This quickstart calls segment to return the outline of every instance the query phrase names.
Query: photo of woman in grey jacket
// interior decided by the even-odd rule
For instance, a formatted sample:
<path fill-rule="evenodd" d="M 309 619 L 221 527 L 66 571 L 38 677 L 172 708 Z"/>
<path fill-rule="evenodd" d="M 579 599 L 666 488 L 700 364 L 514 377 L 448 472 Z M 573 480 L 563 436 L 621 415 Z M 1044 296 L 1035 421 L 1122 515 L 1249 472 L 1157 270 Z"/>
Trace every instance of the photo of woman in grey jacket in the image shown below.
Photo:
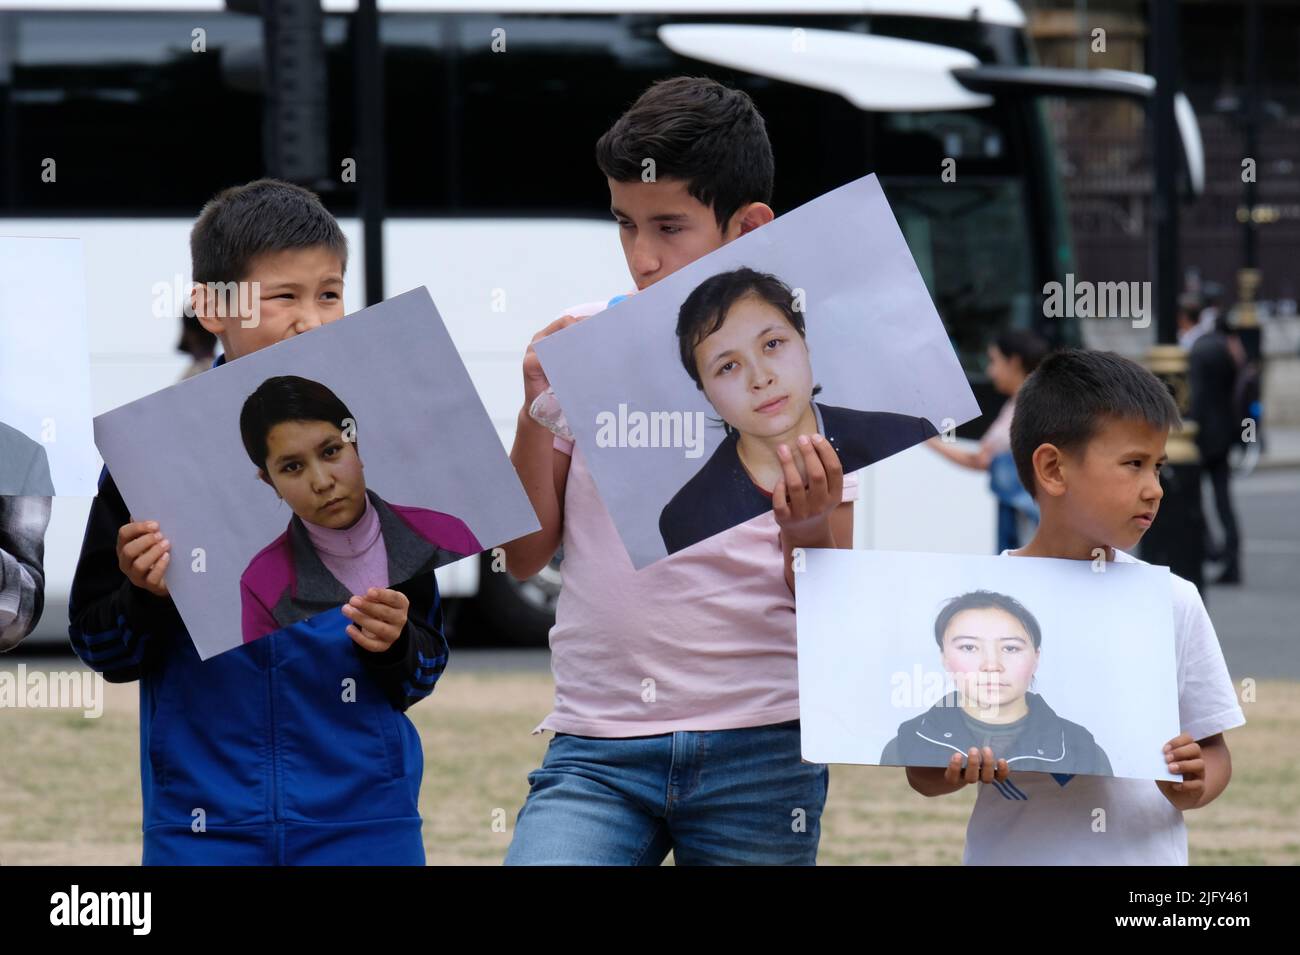
<path fill-rule="evenodd" d="M 921 715 L 903 722 L 880 756 L 881 765 L 946 766 L 954 752 L 965 754 L 972 748 L 991 748 L 996 759 L 1006 759 L 1011 771 L 1035 771 L 1110 776 L 1113 770 L 1105 753 L 1087 729 L 1058 715 L 1041 696 L 1029 691 L 1040 659 L 1042 632 L 1038 621 L 1015 597 L 980 589 L 947 600 L 934 622 L 934 636 L 941 653 L 944 670 L 958 686 Z"/>

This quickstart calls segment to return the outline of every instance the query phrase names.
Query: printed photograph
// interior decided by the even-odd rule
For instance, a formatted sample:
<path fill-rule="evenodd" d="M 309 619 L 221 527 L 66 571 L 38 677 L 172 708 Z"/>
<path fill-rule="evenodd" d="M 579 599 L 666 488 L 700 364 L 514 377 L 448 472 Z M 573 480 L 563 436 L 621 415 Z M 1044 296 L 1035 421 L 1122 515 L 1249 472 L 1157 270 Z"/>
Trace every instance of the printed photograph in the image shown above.
<path fill-rule="evenodd" d="M 858 471 L 980 416 L 979 406 L 880 184 L 873 174 L 840 187 L 707 254 L 646 289 L 614 301 L 606 310 L 537 341 L 535 347 L 567 427 L 573 436 L 634 565 L 639 569 L 769 512 L 781 473 L 780 447 L 795 449 L 798 436 L 821 434 L 833 448 L 845 473 Z M 802 476 L 802 456 L 793 455 Z"/>
<path fill-rule="evenodd" d="M 148 513 L 165 529 L 174 555 L 164 580 L 203 660 L 301 621 L 313 619 L 375 589 L 383 593 L 448 564 L 536 530 L 536 518 L 498 436 L 426 290 L 420 288 L 230 362 L 94 419 L 98 445 L 126 503 L 148 502 Z"/>
<path fill-rule="evenodd" d="M 798 579 L 797 626 L 803 755 L 809 761 L 887 766 L 946 767 L 954 755 L 988 747 L 1015 774 L 1022 772 L 1168 779 L 1161 747 L 1180 731 L 1169 568 L 1142 564 L 1038 558 L 867 551 L 810 550 Z"/>

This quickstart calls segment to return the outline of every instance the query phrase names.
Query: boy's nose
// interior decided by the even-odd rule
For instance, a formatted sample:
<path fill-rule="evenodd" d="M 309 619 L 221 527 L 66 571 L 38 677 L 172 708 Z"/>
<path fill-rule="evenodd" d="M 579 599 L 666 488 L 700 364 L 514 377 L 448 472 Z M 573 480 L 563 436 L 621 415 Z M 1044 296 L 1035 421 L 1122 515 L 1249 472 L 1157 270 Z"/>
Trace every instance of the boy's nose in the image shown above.
<path fill-rule="evenodd" d="M 634 246 L 632 258 L 632 267 L 637 275 L 649 276 L 659 271 L 661 263 L 660 258 L 649 245 L 638 238 Z"/>
<path fill-rule="evenodd" d="M 311 307 L 306 307 L 299 315 L 295 323 L 297 331 L 300 333 L 320 327 L 323 323 L 321 316 L 317 313 L 316 309 Z"/>
<path fill-rule="evenodd" d="M 1163 486 L 1158 475 L 1154 475 L 1146 484 L 1144 488 L 1143 500 L 1153 503 L 1157 503 L 1162 500 L 1164 493 Z"/>

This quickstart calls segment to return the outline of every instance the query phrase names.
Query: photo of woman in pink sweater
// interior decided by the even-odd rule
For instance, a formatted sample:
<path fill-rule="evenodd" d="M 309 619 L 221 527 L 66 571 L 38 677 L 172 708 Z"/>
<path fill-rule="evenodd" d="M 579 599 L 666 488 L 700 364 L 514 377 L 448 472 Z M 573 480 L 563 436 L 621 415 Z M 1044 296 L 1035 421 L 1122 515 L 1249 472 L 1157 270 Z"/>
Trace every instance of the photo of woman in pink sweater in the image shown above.
<path fill-rule="evenodd" d="M 324 384 L 293 375 L 268 378 L 245 400 L 239 420 L 243 444 L 261 479 L 294 511 L 286 530 L 252 559 L 241 577 L 242 632 L 244 644 L 293 623 L 348 603 L 353 595 L 365 596 L 373 587 L 380 592 L 483 549 L 469 528 L 455 516 L 430 509 L 389 504 L 366 485 L 355 420 L 345 404 Z"/>

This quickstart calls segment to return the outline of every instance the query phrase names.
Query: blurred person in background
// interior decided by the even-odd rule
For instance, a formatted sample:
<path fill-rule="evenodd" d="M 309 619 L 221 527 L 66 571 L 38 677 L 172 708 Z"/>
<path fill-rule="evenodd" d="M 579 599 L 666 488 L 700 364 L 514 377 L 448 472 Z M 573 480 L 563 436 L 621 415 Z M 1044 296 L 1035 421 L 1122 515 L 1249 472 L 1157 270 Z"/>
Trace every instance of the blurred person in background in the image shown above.
<path fill-rule="evenodd" d="M 1206 541 L 1206 553 L 1212 559 L 1222 563 L 1222 570 L 1213 584 L 1237 584 L 1241 583 L 1240 544 L 1237 520 L 1231 499 L 1229 452 L 1241 438 L 1240 386 L 1245 355 L 1240 343 L 1228 332 L 1226 315 L 1219 315 L 1211 329 L 1196 336 L 1188 353 L 1188 379 L 1190 391 L 1190 417 L 1197 423 L 1196 444 L 1201 456 L 1202 473 L 1211 479 L 1215 507 L 1224 537 L 1221 547 L 1211 540 Z"/>
<path fill-rule="evenodd" d="M 182 314 L 181 319 L 181 335 L 177 345 L 177 350 L 190 356 L 192 360 L 190 365 L 182 376 L 181 381 L 186 380 L 212 367 L 215 356 L 217 339 L 213 333 L 202 327 L 196 316 L 192 314 Z"/>
<path fill-rule="evenodd" d="M 1019 547 L 1022 540 L 1027 540 L 1037 522 L 1038 510 L 1033 500 L 1021 485 L 1011 456 L 1010 435 L 1016 395 L 1023 383 L 1049 351 L 1048 343 L 1035 332 L 1025 329 L 1009 329 L 1002 332 L 988 347 L 987 373 L 995 389 L 1007 398 L 993 422 L 982 437 L 977 449 L 970 451 L 958 448 L 936 436 L 927 443 L 941 454 L 960 466 L 989 472 L 991 489 L 997 499 L 998 515 L 996 553 Z"/>

